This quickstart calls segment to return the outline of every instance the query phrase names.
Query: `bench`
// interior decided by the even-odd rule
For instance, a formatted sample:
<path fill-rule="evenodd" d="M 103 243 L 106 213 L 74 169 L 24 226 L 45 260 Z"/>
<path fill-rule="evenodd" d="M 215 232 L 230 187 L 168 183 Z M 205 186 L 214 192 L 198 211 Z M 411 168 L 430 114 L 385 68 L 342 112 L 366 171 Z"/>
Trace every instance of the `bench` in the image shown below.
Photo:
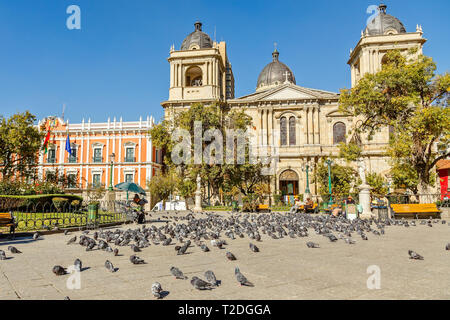
<path fill-rule="evenodd" d="M 313 207 L 308 209 L 305 209 L 305 205 L 300 206 L 299 209 L 301 211 L 307 213 L 317 213 L 318 211 L 319 206 L 318 203 L 314 203 Z"/>
<path fill-rule="evenodd" d="M 439 218 L 441 211 L 438 209 L 436 204 L 391 204 L 391 208 L 393 212 L 393 217 L 396 218 L 399 216 L 403 217 L 406 216 L 413 216 L 417 219 L 419 219 L 419 216 L 434 217 Z"/>
<path fill-rule="evenodd" d="M 265 212 L 269 213 L 272 211 L 269 209 L 269 205 L 258 205 L 257 210 L 257 212 Z"/>
<path fill-rule="evenodd" d="M 13 213 L 0 213 L 0 227 L 10 227 L 10 233 L 14 234 L 16 225 L 15 222 L 14 218 L 12 214 Z"/>

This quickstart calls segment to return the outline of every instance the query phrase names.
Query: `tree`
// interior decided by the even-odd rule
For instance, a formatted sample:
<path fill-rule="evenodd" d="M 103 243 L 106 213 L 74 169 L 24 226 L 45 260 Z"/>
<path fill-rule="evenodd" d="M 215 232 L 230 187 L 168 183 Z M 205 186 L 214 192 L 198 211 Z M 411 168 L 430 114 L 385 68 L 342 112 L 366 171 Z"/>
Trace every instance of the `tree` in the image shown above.
<path fill-rule="evenodd" d="M 340 165 L 334 162 L 331 166 L 331 174 L 332 194 L 345 196 L 349 194 L 352 188 L 356 184 L 357 178 L 357 173 L 352 167 Z M 323 158 L 318 164 L 316 168 L 316 172 L 315 179 L 312 181 L 319 184 L 319 193 L 323 195 L 329 194 L 329 188 L 328 184 L 329 180 L 328 175 L 328 167 Z"/>
<path fill-rule="evenodd" d="M 157 202 L 167 199 L 175 190 L 176 178 L 172 172 L 166 172 L 164 173 L 160 173 L 154 176 L 150 180 L 147 185 L 152 198 L 152 202 L 156 203 Z"/>
<path fill-rule="evenodd" d="M 387 182 L 385 178 L 382 175 L 375 172 L 370 172 L 370 173 L 366 175 L 366 180 L 367 184 L 371 187 L 371 193 L 377 195 L 386 195 L 388 192 Z"/>
<path fill-rule="evenodd" d="M 23 178 L 27 178 L 31 176 L 35 173 L 35 169 L 37 154 L 42 144 L 43 135 L 34 125 L 36 117 L 27 111 L 23 113 L 16 113 L 7 119 L 0 115 L 0 166 L 3 179 L 8 179 L 17 174 Z"/>
<path fill-rule="evenodd" d="M 255 185 L 269 179 L 261 173 L 262 164 L 249 164 L 249 155 L 248 140 L 245 141 L 245 151 L 240 150 L 245 156 L 246 162 L 238 165 L 237 160 L 232 164 L 227 164 L 225 160 L 227 130 L 239 130 L 243 132 L 252 126 L 251 118 L 242 110 L 225 110 L 222 106 L 215 104 L 208 106 L 196 103 L 187 110 L 177 112 L 172 119 L 167 119 L 152 128 L 150 132 L 154 145 L 165 150 L 164 164 L 171 170 L 176 170 L 177 180 L 176 189 L 182 195 L 190 197 L 195 190 L 197 174 L 201 177 L 203 183 L 211 192 L 211 196 L 218 196 L 221 190 L 226 193 L 236 186 L 244 194 L 253 193 Z M 187 130 L 190 135 L 190 155 L 195 155 L 195 121 L 201 122 L 201 154 L 206 150 L 211 149 L 211 159 L 220 154 L 212 146 L 222 145 L 223 157 L 219 163 L 208 162 L 203 156 L 201 163 L 195 163 L 192 157 L 190 162 L 175 165 L 172 159 L 172 153 L 178 151 L 174 148 L 178 142 L 172 140 L 176 129 Z M 214 137 L 208 141 L 204 137 L 212 130 L 217 130 L 223 138 L 222 141 L 216 141 Z M 234 140 L 234 154 L 229 154 L 236 160 L 238 155 L 237 140 Z"/>
<path fill-rule="evenodd" d="M 428 193 L 430 187 L 434 182 L 434 167 L 439 160 L 447 158 L 450 154 L 450 111 L 448 107 L 450 88 L 450 75 L 446 73 L 442 75 L 436 75 L 436 65 L 430 57 L 419 55 L 414 59 L 409 59 L 401 54 L 399 50 L 392 50 L 386 54 L 385 63 L 377 74 L 367 74 L 350 90 L 341 90 L 340 105 L 341 111 L 350 114 L 358 120 L 353 129 L 352 146 L 347 148 L 343 152 L 357 153 L 361 143 L 360 135 L 365 134 L 369 140 L 382 129 L 390 126 L 394 130 L 385 154 L 391 157 L 392 172 L 394 180 L 404 180 L 403 172 L 399 168 L 407 169 L 410 174 L 413 170 L 417 179 L 416 190 L 421 193 Z M 407 55 L 412 56 L 416 55 L 417 50 L 410 50 Z M 403 177 L 395 177 L 400 173 Z"/>

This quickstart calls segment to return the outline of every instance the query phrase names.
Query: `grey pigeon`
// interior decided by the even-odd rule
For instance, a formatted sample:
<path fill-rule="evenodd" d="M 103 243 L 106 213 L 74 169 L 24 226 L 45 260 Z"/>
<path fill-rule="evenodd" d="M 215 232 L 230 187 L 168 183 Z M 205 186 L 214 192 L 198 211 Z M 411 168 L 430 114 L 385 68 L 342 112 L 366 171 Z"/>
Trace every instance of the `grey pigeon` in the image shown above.
<path fill-rule="evenodd" d="M 419 260 L 424 260 L 424 258 L 422 256 L 415 252 L 411 250 L 409 250 L 408 253 L 410 257 L 410 259 Z"/>
<path fill-rule="evenodd" d="M 307 242 L 306 244 L 308 248 L 320 248 L 319 244 L 312 242 Z"/>
<path fill-rule="evenodd" d="M 0 260 L 6 260 L 7 259 L 6 256 L 5 252 L 2 250 L 0 250 Z"/>
<path fill-rule="evenodd" d="M 33 240 L 37 240 L 40 236 L 41 235 L 37 232 L 36 231 L 33 235 Z"/>
<path fill-rule="evenodd" d="M 248 286 L 253 287 L 254 285 L 250 282 L 247 279 L 240 271 L 238 267 L 236 267 L 235 270 L 235 275 L 237 280 L 240 284 L 242 286 Z"/>
<path fill-rule="evenodd" d="M 205 272 L 205 277 L 208 282 L 214 286 L 217 286 L 217 280 L 215 275 L 214 272 L 209 270 Z"/>
<path fill-rule="evenodd" d="M 56 265 L 56 266 L 53 267 L 52 270 L 53 273 L 58 276 L 66 274 L 66 269 L 61 266 Z"/>
<path fill-rule="evenodd" d="M 135 245 L 131 245 L 131 250 L 132 248 L 133 252 L 141 252 L 141 250 Z"/>
<path fill-rule="evenodd" d="M 159 282 L 155 282 L 154 284 L 153 282 L 151 289 L 152 293 L 155 298 L 160 299 L 162 298 L 161 291 L 162 293 L 162 287 L 160 283 Z"/>
<path fill-rule="evenodd" d="M 450 243 L 448 243 L 445 248 L 447 251 L 450 251 Z"/>
<path fill-rule="evenodd" d="M 175 267 L 171 267 L 170 270 L 171 274 L 177 279 L 181 279 L 183 280 L 187 279 L 186 275 L 185 277 L 182 271 Z"/>
<path fill-rule="evenodd" d="M 64 235 L 68 235 L 69 231 L 70 230 L 65 230 L 64 233 Z"/>
<path fill-rule="evenodd" d="M 207 248 L 206 244 L 202 244 L 201 246 L 201 250 L 204 252 L 209 252 L 210 251 L 208 247 Z"/>
<path fill-rule="evenodd" d="M 259 252 L 259 248 L 253 244 L 251 242 L 249 245 L 251 251 L 254 252 Z"/>
<path fill-rule="evenodd" d="M 114 256 L 117 256 L 119 252 L 120 251 L 116 248 L 113 250 Z"/>
<path fill-rule="evenodd" d="M 74 262 L 74 265 L 77 270 L 80 271 L 82 270 L 82 264 L 81 260 L 77 258 Z"/>
<path fill-rule="evenodd" d="M 69 241 L 67 242 L 67 246 L 68 245 L 72 244 L 76 242 L 77 238 L 75 235 L 73 238 L 69 239 Z"/>
<path fill-rule="evenodd" d="M 209 283 L 199 278 L 194 276 L 191 281 L 190 281 L 192 285 L 193 285 L 195 289 L 202 290 L 211 290 L 212 285 Z"/>
<path fill-rule="evenodd" d="M 22 252 L 18 250 L 18 249 L 13 246 L 8 246 L 8 250 L 12 253 L 17 254 L 22 253 Z"/>
<path fill-rule="evenodd" d="M 228 260 L 232 261 L 236 260 L 236 257 L 230 252 L 226 252 L 226 256 Z"/>
<path fill-rule="evenodd" d="M 130 256 L 130 261 L 131 263 L 136 265 L 137 264 L 144 264 L 145 262 L 144 260 L 135 255 L 131 255 L 133 256 Z"/>
<path fill-rule="evenodd" d="M 107 270 L 108 268 L 108 271 L 113 272 L 115 272 L 115 269 L 112 263 L 108 260 L 105 261 L 105 266 Z"/>

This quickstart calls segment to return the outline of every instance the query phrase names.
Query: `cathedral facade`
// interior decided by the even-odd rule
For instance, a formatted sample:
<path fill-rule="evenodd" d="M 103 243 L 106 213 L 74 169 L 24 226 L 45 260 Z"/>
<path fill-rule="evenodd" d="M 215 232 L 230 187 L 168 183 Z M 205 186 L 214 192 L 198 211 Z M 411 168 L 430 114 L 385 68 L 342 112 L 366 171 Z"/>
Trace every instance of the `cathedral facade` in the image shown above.
<path fill-rule="evenodd" d="M 169 99 L 162 103 L 166 118 L 172 116 L 174 112 L 187 109 L 194 103 L 210 104 L 218 101 L 229 108 L 243 109 L 253 120 L 253 128 L 248 128 L 256 135 L 259 146 L 268 146 L 277 150 L 275 177 L 271 187 L 272 191 L 288 196 L 304 194 L 307 188 L 306 177 L 308 169 L 311 178 L 315 166 L 322 159 L 339 155 L 339 143 L 348 141 L 351 128 L 358 120 L 339 111 L 339 93 L 303 87 L 296 83 L 294 72 L 280 60 L 280 53 L 275 49 L 272 55 L 272 61 L 265 66 L 257 78 L 256 91 L 240 98 L 234 97 L 234 78 L 231 65 L 228 59 L 225 42 L 213 42 L 207 34 L 202 31 L 202 23 L 196 22 L 194 31 L 185 38 L 179 51 L 172 47 L 170 51 L 170 78 Z M 421 54 L 423 45 L 426 41 L 423 37 L 422 27 L 417 26 L 415 32 L 407 32 L 400 20 L 386 13 L 386 5 L 380 5 L 378 13 L 366 27 L 355 47 L 350 53 L 349 63 L 352 88 L 365 73 L 374 73 L 381 69 L 386 52 L 393 49 L 398 49 L 405 53 L 412 48 L 417 48 L 417 54 Z M 380 173 L 389 178 L 389 161 L 383 154 L 389 140 L 389 129 L 385 128 L 371 140 L 363 139 L 363 152 L 366 171 Z M 318 186 L 311 182 L 309 191 L 313 194 L 318 194 Z"/>

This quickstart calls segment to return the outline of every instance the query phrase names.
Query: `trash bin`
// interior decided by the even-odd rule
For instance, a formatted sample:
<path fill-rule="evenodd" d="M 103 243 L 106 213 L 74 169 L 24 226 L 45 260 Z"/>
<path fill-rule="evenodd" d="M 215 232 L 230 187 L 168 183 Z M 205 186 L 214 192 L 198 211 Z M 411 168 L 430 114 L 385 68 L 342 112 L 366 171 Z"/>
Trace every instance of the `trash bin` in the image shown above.
<path fill-rule="evenodd" d="M 92 221 L 96 221 L 98 217 L 99 204 L 97 203 L 92 203 L 88 205 L 88 220 Z"/>
<path fill-rule="evenodd" d="M 239 211 L 239 206 L 237 201 L 232 201 L 232 211 Z"/>
<path fill-rule="evenodd" d="M 372 207 L 372 210 L 375 215 L 378 219 L 385 220 L 389 218 L 388 211 L 388 210 L 387 206 L 376 206 Z"/>

